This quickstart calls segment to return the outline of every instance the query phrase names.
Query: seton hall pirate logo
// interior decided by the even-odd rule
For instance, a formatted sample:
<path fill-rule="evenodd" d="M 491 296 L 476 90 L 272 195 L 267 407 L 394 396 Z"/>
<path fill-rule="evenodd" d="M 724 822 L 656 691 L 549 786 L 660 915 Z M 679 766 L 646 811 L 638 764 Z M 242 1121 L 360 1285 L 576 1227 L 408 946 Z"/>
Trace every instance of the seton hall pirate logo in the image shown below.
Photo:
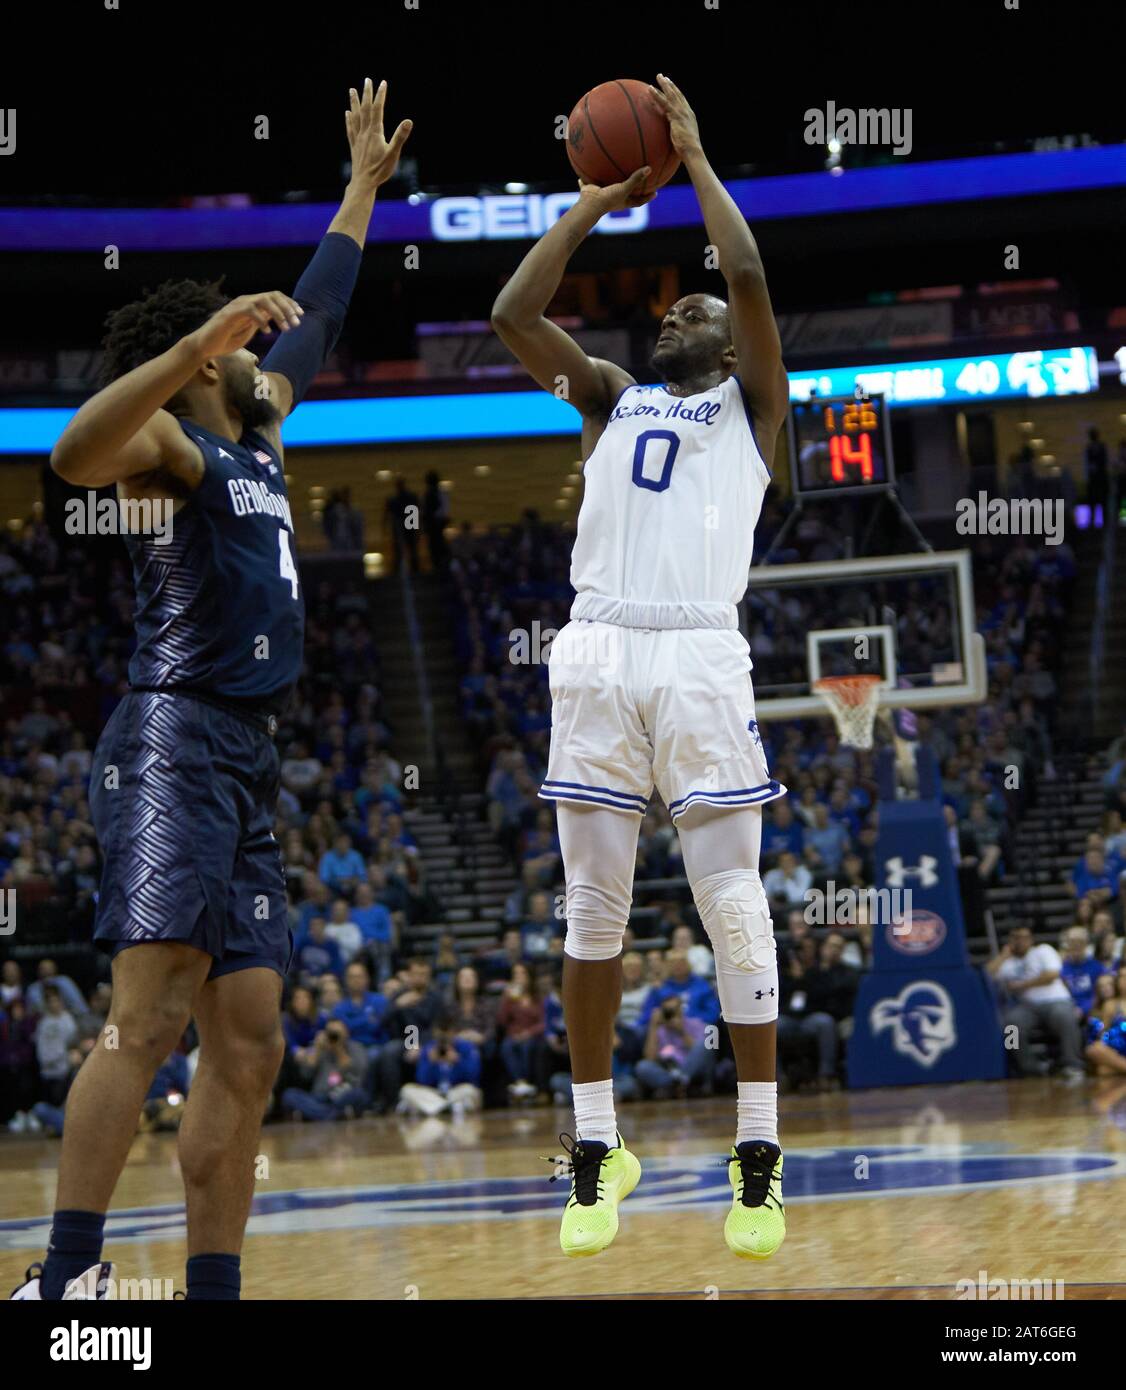
<path fill-rule="evenodd" d="M 946 1052 L 956 1046 L 957 1040 L 953 1003 L 947 991 L 935 981 L 921 980 L 907 985 L 898 995 L 879 1000 L 870 1012 L 869 1025 L 874 1035 L 888 1029 L 894 1050 L 929 1068 Z"/>

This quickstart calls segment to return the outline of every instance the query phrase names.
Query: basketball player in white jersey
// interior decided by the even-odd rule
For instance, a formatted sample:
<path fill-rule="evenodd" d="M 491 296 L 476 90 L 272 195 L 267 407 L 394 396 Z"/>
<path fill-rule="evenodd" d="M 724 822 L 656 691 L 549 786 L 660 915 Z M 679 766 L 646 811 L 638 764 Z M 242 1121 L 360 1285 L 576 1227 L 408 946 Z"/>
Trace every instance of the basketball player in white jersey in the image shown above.
<path fill-rule="evenodd" d="M 617 1204 L 638 1184 L 641 1167 L 618 1133 L 611 1077 L 614 1024 L 621 997 L 621 943 L 630 910 L 639 825 L 655 783 L 678 829 L 686 874 L 714 952 L 722 1015 L 730 1029 L 738 1074 L 737 1130 L 728 1163 L 734 1199 L 724 1228 L 728 1247 L 741 1258 L 767 1258 L 785 1237 L 775 1079 L 778 978 L 772 924 L 758 871 L 762 804 L 786 793 L 769 775 L 755 719 L 748 646 L 737 627 L 736 603 L 743 597 L 774 445 L 788 406 L 788 384 L 759 252 L 747 224 L 703 155 L 696 119 L 676 84 L 661 75 L 653 95 L 670 122 L 672 140 L 692 180 L 730 301 L 691 293 L 665 312 L 652 362 L 664 385 L 640 386 L 614 363 L 590 358 L 545 315 L 574 250 L 606 212 L 642 203 L 648 168 L 609 188 L 582 185 L 580 199 L 532 248 L 496 301 L 491 322 L 538 384 L 565 397 L 581 412 L 585 486 L 570 574 L 578 596 L 548 658 L 553 709 L 549 767 L 540 796 L 555 801 L 567 885 L 563 995 L 575 1098 L 576 1138 L 570 1151 L 572 1183 L 559 1238 L 565 1254 L 592 1255 L 608 1246 L 618 1230 Z"/>

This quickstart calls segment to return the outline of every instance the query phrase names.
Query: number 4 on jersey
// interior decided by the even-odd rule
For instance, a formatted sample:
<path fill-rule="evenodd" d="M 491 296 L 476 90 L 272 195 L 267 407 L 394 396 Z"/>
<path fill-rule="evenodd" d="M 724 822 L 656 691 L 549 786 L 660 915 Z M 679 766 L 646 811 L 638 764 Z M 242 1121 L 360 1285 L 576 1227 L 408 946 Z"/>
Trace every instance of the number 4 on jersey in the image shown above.
<path fill-rule="evenodd" d="M 280 527 L 278 531 L 279 547 L 279 567 L 280 575 L 291 584 L 291 593 L 294 600 L 298 599 L 298 572 L 289 546 L 289 531 L 284 527 Z"/>

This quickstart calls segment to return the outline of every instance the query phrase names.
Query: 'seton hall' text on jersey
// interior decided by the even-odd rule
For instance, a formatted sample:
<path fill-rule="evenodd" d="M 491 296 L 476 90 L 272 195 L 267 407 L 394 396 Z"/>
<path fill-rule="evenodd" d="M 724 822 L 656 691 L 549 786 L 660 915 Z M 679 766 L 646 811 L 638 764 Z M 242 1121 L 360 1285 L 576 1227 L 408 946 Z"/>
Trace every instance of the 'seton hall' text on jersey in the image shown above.
<path fill-rule="evenodd" d="M 607 423 L 636 416 L 666 419 L 675 418 L 687 422 L 712 425 L 722 408 L 722 401 L 706 400 L 693 405 L 685 398 L 672 398 L 665 408 L 644 400 L 628 405 L 617 405 L 610 413 Z"/>

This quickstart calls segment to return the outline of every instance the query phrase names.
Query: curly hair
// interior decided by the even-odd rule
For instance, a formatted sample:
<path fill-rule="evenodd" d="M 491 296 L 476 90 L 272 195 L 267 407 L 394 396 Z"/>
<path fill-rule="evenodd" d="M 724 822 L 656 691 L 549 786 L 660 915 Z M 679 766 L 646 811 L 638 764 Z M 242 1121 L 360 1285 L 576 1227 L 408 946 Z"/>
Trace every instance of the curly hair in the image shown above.
<path fill-rule="evenodd" d="M 113 311 L 107 316 L 101 384 L 105 386 L 139 366 L 168 350 L 183 337 L 198 328 L 227 302 L 227 296 L 221 292 L 221 279 L 214 282 L 201 282 L 190 280 L 167 280 L 154 291 L 146 290 L 141 298 Z"/>

